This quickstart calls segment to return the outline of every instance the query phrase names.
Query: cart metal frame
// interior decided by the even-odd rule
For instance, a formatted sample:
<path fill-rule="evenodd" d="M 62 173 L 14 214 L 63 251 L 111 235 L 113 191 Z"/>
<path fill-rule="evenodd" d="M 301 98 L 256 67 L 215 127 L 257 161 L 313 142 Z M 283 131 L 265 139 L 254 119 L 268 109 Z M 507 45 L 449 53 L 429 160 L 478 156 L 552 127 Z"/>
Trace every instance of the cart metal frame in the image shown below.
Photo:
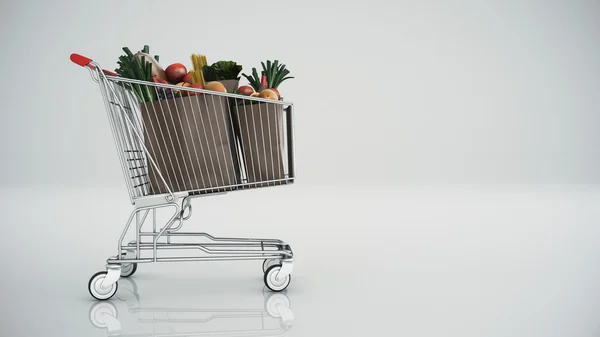
<path fill-rule="evenodd" d="M 281 100 L 277 101 L 260 98 L 164 84 L 126 79 L 102 68 L 98 63 L 78 54 L 71 54 L 71 61 L 88 69 L 93 80 L 99 84 L 131 201 L 134 208 L 127 221 L 117 244 L 117 255 L 107 258 L 106 271 L 98 272 L 91 277 L 88 286 L 91 295 L 98 300 L 107 300 L 117 292 L 117 281 L 122 277 L 130 277 L 136 272 L 138 264 L 163 262 L 263 260 L 264 283 L 269 289 L 276 292 L 286 289 L 290 282 L 293 268 L 294 254 L 289 244 L 279 239 L 223 237 L 216 237 L 204 232 L 181 232 L 184 222 L 190 219 L 192 214 L 192 200 L 199 197 L 227 193 L 231 191 L 292 184 L 295 178 L 293 114 L 293 103 Z M 284 106 L 285 130 L 286 172 L 284 179 L 248 182 L 247 176 L 239 184 L 186 191 L 175 191 L 163 176 L 144 143 L 139 118 L 134 115 L 137 104 L 134 94 L 123 88 L 123 82 L 129 85 L 150 86 L 157 89 L 196 92 L 210 97 L 223 96 L 237 100 L 264 102 Z M 152 194 L 147 187 L 148 181 L 139 180 L 148 175 L 148 168 L 151 164 L 156 168 L 169 193 Z M 163 256 L 162 252 L 188 250 L 199 253 L 195 256 Z M 162 224 L 157 222 L 157 210 L 170 209 L 169 220 Z M 125 243 L 125 237 L 134 226 L 135 240 Z M 131 163 L 145 160 L 145 166 Z M 173 242 L 179 239 L 186 239 L 189 241 Z"/>

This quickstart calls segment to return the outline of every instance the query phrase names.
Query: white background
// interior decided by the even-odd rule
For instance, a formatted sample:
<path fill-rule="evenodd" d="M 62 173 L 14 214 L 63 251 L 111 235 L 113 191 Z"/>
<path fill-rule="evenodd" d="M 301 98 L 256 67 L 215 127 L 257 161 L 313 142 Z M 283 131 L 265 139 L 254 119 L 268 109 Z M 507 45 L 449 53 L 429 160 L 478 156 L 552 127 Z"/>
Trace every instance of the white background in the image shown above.
<path fill-rule="evenodd" d="M 2 165 L 1 183 L 122 184 L 100 95 L 87 74 L 69 61 L 69 53 L 78 52 L 113 70 L 124 45 L 138 51 L 147 43 L 152 54 L 159 54 L 163 65 L 181 61 L 190 66 L 190 53 L 206 53 L 209 62 L 230 58 L 242 64 L 246 73 L 266 59 L 278 59 L 286 64 L 296 78 L 281 85 L 282 95 L 296 103 L 299 177 L 302 184 L 320 185 L 326 184 L 471 183 L 600 183 L 599 138 L 597 134 L 600 81 L 599 7 L 596 1 L 378 1 L 337 3 L 332 1 L 226 2 L 105 1 L 94 3 L 79 1 L 4 1 L 1 15 L 4 74 L 1 88 L 6 122 L 2 123 L 0 149 L 9 165 Z"/>
<path fill-rule="evenodd" d="M 600 71 L 600 6 L 597 1 L 462 1 L 281 1 L 277 2 L 159 1 L 2 1 L 0 9 L 1 82 L 0 171 L 4 224 L 1 240 L 4 295 L 0 330 L 16 335 L 104 335 L 87 321 L 88 310 L 93 304 L 86 290 L 87 280 L 113 253 L 121 227 L 131 211 L 98 88 L 86 72 L 69 61 L 70 53 L 80 52 L 113 71 L 125 45 L 135 51 L 147 44 L 164 66 L 177 61 L 190 65 L 190 53 L 206 54 L 210 63 L 229 58 L 243 65 L 246 73 L 266 59 L 280 59 L 296 78 L 281 85 L 282 96 L 295 102 L 298 179 L 295 186 L 239 193 L 202 200 L 190 226 L 223 235 L 275 236 L 290 241 L 298 257 L 288 294 L 296 318 L 293 336 L 389 334 L 392 330 L 416 336 L 516 336 L 595 336 L 598 332 L 598 247 L 600 161 L 598 147 Z M 195 307 L 210 306 L 225 298 L 262 305 L 260 266 L 250 263 L 158 265 L 139 268 L 139 297 L 177 308 L 187 298 Z"/>

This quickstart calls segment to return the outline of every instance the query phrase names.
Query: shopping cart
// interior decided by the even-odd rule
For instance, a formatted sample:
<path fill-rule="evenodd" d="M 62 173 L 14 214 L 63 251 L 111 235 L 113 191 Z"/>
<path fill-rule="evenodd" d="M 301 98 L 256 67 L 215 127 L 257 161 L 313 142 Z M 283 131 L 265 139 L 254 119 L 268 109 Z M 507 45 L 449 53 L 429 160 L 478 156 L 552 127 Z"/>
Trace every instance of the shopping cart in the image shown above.
<path fill-rule="evenodd" d="M 116 292 L 119 278 L 133 276 L 139 263 L 192 261 L 263 260 L 262 268 L 266 287 L 276 292 L 286 289 L 290 283 L 293 266 L 293 253 L 289 243 L 276 239 L 215 237 L 205 232 L 181 232 L 183 225 L 192 215 L 192 198 L 258 188 L 288 185 L 294 183 L 293 103 L 281 100 L 273 100 L 194 88 L 128 79 L 106 70 L 90 59 L 77 54 L 71 54 L 71 61 L 88 69 L 94 81 L 99 85 L 133 209 L 118 240 L 117 254 L 107 259 L 106 270 L 93 274 L 88 285 L 90 295 L 99 300 L 110 299 Z M 135 240 L 124 243 L 133 223 Z M 160 221 L 157 212 L 168 212 L 165 220 Z M 181 251 L 193 252 L 191 256 L 180 256 Z"/>

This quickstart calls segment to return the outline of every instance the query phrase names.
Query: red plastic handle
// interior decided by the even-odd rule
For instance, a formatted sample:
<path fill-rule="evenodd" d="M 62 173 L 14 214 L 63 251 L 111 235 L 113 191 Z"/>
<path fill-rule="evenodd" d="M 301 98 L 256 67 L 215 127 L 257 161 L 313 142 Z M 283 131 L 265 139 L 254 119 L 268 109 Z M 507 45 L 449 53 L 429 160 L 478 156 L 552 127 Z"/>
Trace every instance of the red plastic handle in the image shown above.
<path fill-rule="evenodd" d="M 92 59 L 86 57 L 79 54 L 74 53 L 70 55 L 70 60 L 76 64 L 77 64 L 83 67 L 88 67 L 93 70 L 97 68 L 94 65 L 90 64 L 92 61 Z M 103 69 L 103 71 L 106 75 L 113 76 L 119 76 L 116 73 Z"/>
<path fill-rule="evenodd" d="M 70 60 L 76 64 L 77 64 L 83 67 L 87 66 L 91 61 L 92 63 L 92 59 L 86 57 L 75 53 L 74 53 L 70 55 Z"/>

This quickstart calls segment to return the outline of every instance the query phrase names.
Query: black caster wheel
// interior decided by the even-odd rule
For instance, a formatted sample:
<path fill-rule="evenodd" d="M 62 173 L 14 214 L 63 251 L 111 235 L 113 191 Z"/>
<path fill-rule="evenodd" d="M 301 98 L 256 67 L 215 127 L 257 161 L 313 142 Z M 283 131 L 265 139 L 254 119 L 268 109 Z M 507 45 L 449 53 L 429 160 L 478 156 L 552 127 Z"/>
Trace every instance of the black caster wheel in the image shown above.
<path fill-rule="evenodd" d="M 278 292 L 285 290 L 291 282 L 291 275 L 287 275 L 286 277 L 281 278 L 277 278 L 277 276 L 282 267 L 279 263 L 278 265 L 274 265 L 268 268 L 264 275 L 264 282 L 267 288 L 269 288 L 271 291 Z"/>
<path fill-rule="evenodd" d="M 107 271 L 103 271 L 95 274 L 91 277 L 88 285 L 88 289 L 90 293 L 95 299 L 100 300 L 107 300 L 114 296 L 117 291 L 118 286 L 117 282 L 107 287 L 102 287 L 102 283 L 107 275 Z"/>

